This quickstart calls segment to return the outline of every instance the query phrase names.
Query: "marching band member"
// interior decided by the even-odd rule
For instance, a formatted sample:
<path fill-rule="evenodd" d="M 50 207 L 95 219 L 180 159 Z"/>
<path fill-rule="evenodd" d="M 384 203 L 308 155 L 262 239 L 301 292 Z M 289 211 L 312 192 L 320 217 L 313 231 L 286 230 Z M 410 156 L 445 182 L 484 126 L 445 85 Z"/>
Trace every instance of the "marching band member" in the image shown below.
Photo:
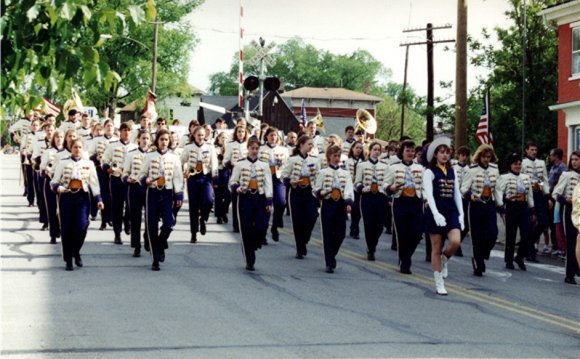
<path fill-rule="evenodd" d="M 471 153 L 469 148 L 466 146 L 460 146 L 457 151 L 457 160 L 453 167 L 460 187 L 460 189 L 462 185 L 467 172 L 469 169 L 468 163 L 468 159 Z M 469 216 L 464 217 L 464 229 L 461 233 L 461 241 L 462 243 L 466 236 L 469 231 Z M 470 199 L 463 196 L 462 198 L 463 208 L 464 213 L 467 213 Z M 461 246 L 456 250 L 455 256 L 463 257 L 463 254 Z"/>
<path fill-rule="evenodd" d="M 580 179 L 580 150 L 576 150 L 570 155 L 569 170 L 562 174 L 552 194 L 553 198 L 558 201 L 563 205 L 563 220 L 566 239 L 566 267 L 565 282 L 569 284 L 576 284 L 575 276 L 579 271 L 577 259 L 575 254 L 576 240 L 578 232 L 572 220 L 573 204 L 573 196 L 575 188 Z"/>
<path fill-rule="evenodd" d="M 109 174 L 102 166 L 102 159 L 107 147 L 110 143 L 118 141 L 118 137 L 114 136 L 114 125 L 112 119 L 107 119 L 104 123 L 104 132 L 103 136 L 95 137 L 91 144 L 92 146 L 89 150 L 90 157 L 95 164 L 101 192 L 102 199 L 104 204 L 104 209 L 101 213 L 102 221 L 99 230 L 104 230 L 108 224 L 112 227 L 112 212 Z"/>
<path fill-rule="evenodd" d="M 57 199 L 56 194 L 51 190 L 50 182 L 53 176 L 55 168 L 55 158 L 58 153 L 64 151 L 64 133 L 59 130 L 55 130 L 52 136 L 49 148 L 41 156 L 40 170 L 42 179 L 42 191 L 46 205 L 46 210 L 49 227 L 50 243 L 55 245 L 57 237 L 60 237 L 60 224 L 57 212 Z"/>
<path fill-rule="evenodd" d="M 152 136 L 151 119 L 149 115 L 150 114 L 143 114 L 140 116 L 139 127 L 137 128 L 133 127 L 131 142 L 138 143 L 139 139 L 138 137 L 139 131 L 137 130 L 145 130 L 149 132 L 151 137 Z"/>
<path fill-rule="evenodd" d="M 23 197 L 28 195 L 27 187 L 26 164 L 25 166 L 26 157 L 22 150 L 23 145 L 25 142 L 23 141 L 25 136 L 31 131 L 31 122 L 33 118 L 34 111 L 29 111 L 24 118 L 20 119 L 10 126 L 8 130 L 11 140 L 16 143 L 20 145 L 20 160 L 21 166 L 22 176 L 24 180 L 24 190 Z"/>
<path fill-rule="evenodd" d="M 311 234 L 318 216 L 317 203 L 316 198 L 312 196 L 312 185 L 316 179 L 316 175 L 319 170 L 318 164 L 316 158 L 308 155 L 314 146 L 312 139 L 307 135 L 301 135 L 291 156 L 287 161 L 281 175 L 284 180 L 285 185 L 289 188 L 288 200 L 294 237 L 296 245 L 296 259 L 303 259 L 307 252 L 306 246 L 310 240 Z"/>
<path fill-rule="evenodd" d="M 427 230 L 430 236 L 432 248 L 431 258 L 437 294 L 442 295 L 447 295 L 443 279 L 447 277 L 447 262 L 459 246 L 460 240 L 460 232 L 463 228 L 463 220 L 464 216 L 460 189 L 456 180 L 454 172 L 449 162 L 451 139 L 444 137 L 436 138 L 429 146 L 426 157 L 429 164 L 423 175 L 424 194 L 428 203 L 425 215 L 427 220 Z M 447 250 L 442 251 L 442 237 L 446 233 L 448 240 Z"/>
<path fill-rule="evenodd" d="M 165 251 L 168 247 L 168 239 L 175 222 L 172 211 L 173 206 L 181 206 L 183 199 L 183 175 L 181 171 L 181 163 L 178 156 L 168 151 L 171 144 L 170 132 L 163 129 L 157 132 L 154 145 L 158 150 L 147 154 L 140 171 L 139 176 L 141 184 L 147 186 L 146 199 L 146 228 L 153 259 L 152 266 L 152 271 L 160 271 L 159 263 L 165 261 Z M 159 223 L 161 218 L 162 225 L 159 230 Z"/>
<path fill-rule="evenodd" d="M 260 142 L 258 138 L 253 136 L 247 142 L 248 157 L 238 162 L 233 169 L 229 184 L 231 191 L 238 193 L 238 206 L 234 210 L 238 212 L 242 242 L 242 248 L 246 263 L 246 270 L 251 271 L 255 271 L 255 251 L 261 247 L 262 239 L 266 236 L 268 225 L 268 219 L 272 206 L 272 197 L 273 191 L 272 182 L 272 178 L 268 164 L 258 160 L 258 153 L 260 149 Z"/>
<path fill-rule="evenodd" d="M 131 127 L 126 123 L 122 123 L 120 127 L 120 137 L 118 141 L 111 141 L 104 152 L 101 163 L 101 167 L 103 171 L 109 174 L 109 178 L 111 199 L 111 217 L 113 224 L 114 244 L 122 245 L 121 234 L 124 222 L 125 228 L 125 233 L 130 235 L 130 222 L 128 205 L 125 211 L 125 207 L 127 200 L 127 185 L 122 181 L 123 167 L 127 153 L 137 148 L 137 144 L 130 142 L 131 132 Z"/>
<path fill-rule="evenodd" d="M 332 146 L 335 145 L 339 147 L 342 147 L 342 139 L 336 134 L 330 134 L 326 139 L 327 144 L 326 147 L 327 148 Z M 328 166 L 328 162 L 326 156 L 320 156 L 319 159 L 319 166 L 322 170 Z M 344 168 L 346 163 L 348 159 L 348 157 L 341 152 L 340 161 L 340 167 Z"/>
<path fill-rule="evenodd" d="M 372 142 L 369 146 L 369 156 L 368 160 L 358 165 L 356 171 L 356 177 L 354 186 L 356 190 L 360 195 L 360 205 L 359 209 L 361 213 L 364 225 L 367 248 L 367 259 L 371 261 L 375 261 L 375 252 L 380 237 L 383 231 L 383 227 L 385 216 L 386 203 L 385 188 L 384 184 L 389 175 L 389 166 L 384 163 L 379 161 L 382 145 L 378 142 Z"/>
<path fill-rule="evenodd" d="M 365 160 L 364 149 L 363 142 L 355 141 L 350 148 L 348 154 L 348 158 L 346 162 L 346 167 L 350 173 L 353 183 L 355 183 L 357 171 L 357 166 Z M 360 239 L 360 234 L 359 225 L 361 217 L 360 200 L 360 193 L 356 190 L 354 193 L 354 200 L 351 212 L 351 221 L 349 234 L 352 239 Z"/>
<path fill-rule="evenodd" d="M 278 144 L 279 140 L 278 129 L 274 127 L 269 127 L 265 132 L 266 143 L 260 149 L 258 156 L 261 161 L 266 162 L 269 166 L 272 177 L 273 193 L 273 214 L 271 230 L 273 240 L 278 242 L 279 238 L 278 228 L 284 228 L 283 218 L 285 206 L 285 187 L 281 179 L 281 170 L 286 163 L 289 156 L 287 148 Z M 265 237 L 263 244 L 267 244 Z"/>
<path fill-rule="evenodd" d="M 531 179 L 528 175 L 521 173 L 522 157 L 518 154 L 514 153 L 507 156 L 506 163 L 508 171 L 500 176 L 497 184 L 496 197 L 498 204 L 499 211 L 505 223 L 506 231 L 506 240 L 504 256 L 505 264 L 507 269 L 514 269 L 514 260 L 521 270 L 527 270 L 523 260 L 527 255 L 531 239 L 532 223 L 531 218 L 534 208 L 532 185 Z M 520 232 L 520 242 L 516 256 L 514 259 L 515 244 L 518 227 Z"/>
<path fill-rule="evenodd" d="M 68 113 L 68 120 L 61 123 L 61 124 L 59 128 L 61 131 L 65 132 L 72 128 L 76 130 L 80 125 L 79 119 L 80 115 L 79 111 L 75 109 L 71 109 Z"/>
<path fill-rule="evenodd" d="M 55 128 L 53 123 L 49 122 L 43 124 L 42 127 L 44 135 L 38 137 L 33 143 L 32 157 L 31 157 L 35 190 L 37 198 L 37 204 L 39 211 L 39 222 L 43 224 L 42 230 L 48 229 L 48 221 L 46 209 L 46 203 L 43 194 L 43 185 L 44 179 L 40 169 L 41 157 L 46 150 L 46 149 L 50 147 L 50 142 L 52 138 Z"/>
<path fill-rule="evenodd" d="M 312 152 L 310 155 L 317 157 L 322 154 L 321 158 L 322 157 L 327 157 L 324 155 L 325 145 L 325 138 L 318 133 L 317 129 L 316 120 L 311 118 L 306 124 L 305 133 L 309 135 L 313 139 L 314 147 Z"/>
<path fill-rule="evenodd" d="M 89 208 L 90 204 L 89 191 L 90 187 L 100 209 L 103 210 L 103 203 L 100 197 L 100 189 L 93 161 L 83 159 L 83 144 L 81 139 L 72 141 L 71 156 L 60 161 L 51 181 L 51 187 L 58 195 L 58 204 L 61 227 L 63 258 L 66 263 L 66 271 L 73 270 L 72 260 L 74 256 L 75 264 L 79 267 L 83 266 L 80 252 L 86 236 L 89 223 Z"/>
<path fill-rule="evenodd" d="M 342 144 L 342 154 L 346 156 L 349 154 L 351 146 L 355 143 L 354 134 L 354 127 L 352 126 L 347 126 L 345 129 L 345 139 Z"/>
<path fill-rule="evenodd" d="M 548 216 L 548 202 L 547 197 L 549 194 L 549 185 L 546 166 L 544 161 L 536 158 L 538 149 L 536 144 L 532 142 L 528 142 L 525 147 L 526 155 L 522 162 L 522 173 L 529 175 L 532 179 L 532 183 L 536 221 L 532 234 L 532 240 L 529 244 L 530 246 L 527 259 L 532 262 L 539 262 L 536 258 L 536 250 L 535 246 L 538 242 L 544 230 L 549 225 Z"/>
<path fill-rule="evenodd" d="M 468 218 L 472 229 L 471 234 L 473 255 L 472 260 L 473 272 L 475 276 L 481 277 L 486 270 L 485 261 L 489 259 L 491 251 L 496 243 L 498 234 L 496 204 L 499 204 L 499 200 L 496 195 L 496 183 L 499 177 L 499 173 L 496 163 L 497 157 L 492 147 L 487 144 L 482 144 L 478 148 L 472 158 L 472 164 L 466 174 L 461 185 L 461 191 L 464 197 L 469 200 Z M 456 182 L 460 181 L 456 176 Z"/>
<path fill-rule="evenodd" d="M 140 257 L 141 253 L 141 244 L 140 239 L 142 216 L 146 201 L 146 196 L 147 188 L 139 183 L 139 175 L 150 145 L 151 135 L 147 129 L 140 129 L 137 137 L 138 141 L 138 147 L 128 151 L 124 159 L 122 181 L 127 184 L 128 188 L 127 194 L 130 220 L 131 248 L 134 248 L 133 257 Z M 146 225 L 143 237 L 145 248 L 149 252 L 149 245 Z"/>
<path fill-rule="evenodd" d="M 286 138 L 286 149 L 287 147 L 289 153 L 292 153 L 297 144 L 298 136 L 296 132 L 292 131 L 291 131 L 287 133 Z"/>
<path fill-rule="evenodd" d="M 329 166 L 319 171 L 313 189 L 313 195 L 322 202 L 320 211 L 322 232 L 323 246 L 327 273 L 333 273 L 336 266 L 336 256 L 345 237 L 347 213 L 350 213 L 354 199 L 353 186 L 349 171 L 340 168 L 341 150 L 340 146 L 333 145 L 327 148 L 326 155 Z"/>
<path fill-rule="evenodd" d="M 249 134 L 244 122 L 240 123 L 234 129 L 234 139 L 226 144 L 226 148 L 224 156 L 224 165 L 231 171 L 240 159 L 244 159 L 247 155 L 247 141 L 249 137 Z M 236 191 L 231 191 L 232 199 L 232 223 L 234 232 L 239 232 L 239 223 L 237 215 L 237 201 L 238 195 Z"/>
<path fill-rule="evenodd" d="M 572 221 L 577 230 L 580 230 L 580 185 L 577 185 L 574 190 L 573 195 L 573 206 Z M 580 232 L 576 238 L 575 254 L 576 256 L 577 264 L 580 268 Z"/>
<path fill-rule="evenodd" d="M 215 199 L 214 209 L 218 224 L 227 223 L 228 221 L 227 215 L 229 210 L 229 206 L 231 201 L 231 194 L 228 187 L 230 175 L 230 170 L 224 164 L 224 156 L 226 148 L 226 140 L 228 135 L 226 131 L 221 131 L 217 136 L 214 145 L 217 154 L 218 166 L 218 174 L 217 181 L 213 183 L 214 187 Z"/>
<path fill-rule="evenodd" d="M 83 113 L 81 116 L 81 119 L 79 127 L 77 129 L 77 134 L 80 136 L 78 137 L 84 141 L 85 141 L 91 138 L 92 129 L 91 124 L 91 119 L 87 113 Z"/>
<path fill-rule="evenodd" d="M 21 154 L 24 155 L 24 160 L 23 164 L 25 169 L 25 182 L 26 188 L 25 193 L 27 193 L 27 199 L 30 207 L 34 206 L 35 196 L 34 173 L 31 160 L 32 156 L 34 142 L 37 141 L 37 134 L 40 128 L 40 121 L 35 119 L 31 121 L 30 131 L 28 134 L 24 135 L 21 141 Z"/>
<path fill-rule="evenodd" d="M 172 145 L 169 150 L 170 152 L 176 154 L 179 158 L 183 154 L 184 148 L 179 147 L 179 133 L 172 131 L 170 131 L 170 133 L 172 141 Z M 182 206 L 174 206 L 173 211 L 173 215 L 176 222 L 177 220 L 178 212 L 180 211 L 181 207 Z M 180 120 L 175 120 L 178 121 Z"/>
<path fill-rule="evenodd" d="M 190 243 L 196 243 L 198 230 L 202 235 L 206 235 L 206 225 L 213 203 L 213 194 L 212 180 L 217 181 L 218 169 L 217 155 L 215 149 L 212 144 L 205 142 L 205 136 L 206 132 L 203 127 L 199 126 L 193 130 L 193 140 L 189 145 L 185 146 L 181 158 L 184 170 L 184 175 L 187 179 L 187 189 L 189 201 L 189 213 L 191 236 Z"/>
<path fill-rule="evenodd" d="M 102 137 L 104 132 L 103 127 L 101 123 L 96 121 L 91 127 L 91 132 L 89 137 L 84 140 L 84 144 L 86 149 L 88 149 L 84 153 L 90 156 L 93 152 L 93 150 L 97 147 L 97 143 Z M 95 200 L 91 202 L 90 217 L 91 221 L 95 221 L 98 211 Z M 97 174 L 100 171 L 98 166 L 96 164 Z"/>
<path fill-rule="evenodd" d="M 423 177 L 424 167 L 413 162 L 415 151 L 415 143 L 410 140 L 406 140 L 401 143 L 399 149 L 398 156 L 401 160 L 391 165 L 389 174 L 385 182 L 389 193 L 392 197 L 391 212 L 392 210 L 394 229 L 393 236 L 396 236 L 396 248 L 398 252 L 400 272 L 404 274 L 411 274 L 412 257 L 421 238 L 423 230 Z"/>

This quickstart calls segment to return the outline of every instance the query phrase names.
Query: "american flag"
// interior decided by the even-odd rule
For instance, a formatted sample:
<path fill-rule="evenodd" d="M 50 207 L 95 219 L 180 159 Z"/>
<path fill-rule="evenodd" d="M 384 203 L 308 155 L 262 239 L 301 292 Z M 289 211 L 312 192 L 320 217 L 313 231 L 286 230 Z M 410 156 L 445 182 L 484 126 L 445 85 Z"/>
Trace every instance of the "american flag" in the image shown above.
<path fill-rule="evenodd" d="M 43 100 L 41 104 L 34 109 L 37 111 L 42 112 L 47 115 L 52 115 L 56 116 L 60 113 L 61 109 L 60 107 L 49 100 L 45 98 L 43 98 Z"/>
<path fill-rule="evenodd" d="M 490 131 L 490 127 L 489 104 L 489 92 L 486 92 L 484 99 L 484 103 L 478 126 L 476 133 L 476 139 L 478 143 L 483 144 L 488 144 L 493 143 L 493 137 Z"/>
<path fill-rule="evenodd" d="M 306 112 L 304 99 L 302 99 L 301 104 L 300 117 L 301 123 L 303 126 L 306 122 L 306 118 L 307 116 Z"/>

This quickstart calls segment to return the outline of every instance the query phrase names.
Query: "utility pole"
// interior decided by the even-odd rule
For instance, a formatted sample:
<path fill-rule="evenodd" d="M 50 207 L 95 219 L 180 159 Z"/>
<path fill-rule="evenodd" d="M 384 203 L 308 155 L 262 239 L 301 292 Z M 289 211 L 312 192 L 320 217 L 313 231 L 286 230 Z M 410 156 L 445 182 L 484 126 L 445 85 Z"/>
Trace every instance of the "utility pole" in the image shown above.
<path fill-rule="evenodd" d="M 157 14 L 155 20 L 154 25 L 154 29 L 153 50 L 152 71 L 151 91 L 155 94 L 156 85 L 157 59 L 158 37 L 158 26 L 159 22 L 158 20 L 158 16 Z"/>
<path fill-rule="evenodd" d="M 457 8 L 456 63 L 455 100 L 456 98 L 455 111 L 455 145 L 458 147 L 467 145 L 467 29 L 468 11 L 467 0 L 457 0 Z"/>
<path fill-rule="evenodd" d="M 409 45 L 407 45 L 406 48 L 405 60 L 404 75 L 404 79 L 402 93 L 402 99 L 401 103 L 402 107 L 401 112 L 401 119 L 400 138 L 403 137 L 404 133 L 405 111 L 405 107 L 407 100 L 406 94 L 407 76 L 408 63 L 409 49 Z"/>
<path fill-rule="evenodd" d="M 428 82 L 427 105 L 427 119 L 426 138 L 430 143 L 433 139 L 434 135 L 433 125 L 434 107 L 434 87 L 433 64 L 433 45 L 439 43 L 443 43 L 456 42 L 452 39 L 434 41 L 432 31 L 439 29 L 447 29 L 452 28 L 450 24 L 435 27 L 429 22 L 425 28 L 403 30 L 403 32 L 409 32 L 426 31 L 426 41 L 407 43 L 400 44 L 400 46 L 427 45 L 427 60 L 428 66 L 427 70 Z"/>
<path fill-rule="evenodd" d="M 521 138 L 521 142 L 522 152 L 524 151 L 525 145 L 525 131 L 526 111 L 525 113 L 526 105 L 526 60 L 527 38 L 527 7 L 526 0 L 523 0 L 523 23 L 522 50 L 522 119 Z"/>

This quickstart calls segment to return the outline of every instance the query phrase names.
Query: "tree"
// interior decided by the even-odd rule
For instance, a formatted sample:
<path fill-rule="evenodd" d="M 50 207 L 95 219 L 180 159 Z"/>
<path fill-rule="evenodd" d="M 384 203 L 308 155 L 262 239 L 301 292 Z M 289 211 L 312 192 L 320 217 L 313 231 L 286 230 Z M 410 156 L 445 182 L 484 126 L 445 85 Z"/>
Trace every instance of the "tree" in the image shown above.
<path fill-rule="evenodd" d="M 1 74 L 3 82 L 1 87 L 2 103 L 1 107 L 3 114 L 8 108 L 12 111 L 21 108 L 30 109 L 39 104 L 42 96 L 62 92 L 73 85 L 80 77 L 85 84 L 110 88 L 120 81 L 120 77 L 101 56 L 101 48 L 113 33 L 128 31 L 147 19 L 153 19 L 155 15 L 155 3 L 151 0 L 139 5 L 131 4 L 121 9 L 116 9 L 101 1 L 90 0 L 58 1 L 27 0 L 23 1 L 2 1 L 2 30 L 1 34 L 2 62 Z"/>
<path fill-rule="evenodd" d="M 368 89 L 372 92 L 378 88 L 380 93 L 385 94 L 380 85 L 387 82 L 390 72 L 366 50 L 357 50 L 349 55 L 336 55 L 324 50 L 320 50 L 298 38 L 293 38 L 278 46 L 272 55 L 275 64 L 268 69 L 268 75 L 280 78 L 286 91 L 305 86 L 316 87 L 341 87 L 362 92 Z M 222 95 L 237 95 L 238 91 L 237 79 L 238 75 L 238 56 L 236 52 L 233 58 L 233 62 L 228 72 L 215 73 L 210 76 L 210 93 Z M 246 76 L 251 74 L 258 75 L 258 69 L 256 65 L 250 65 L 245 60 L 244 65 L 244 72 Z M 245 47 L 244 52 L 246 59 L 251 59 L 255 51 L 250 47 Z"/>
<path fill-rule="evenodd" d="M 523 28 L 523 8 L 521 0 L 510 0 L 511 9 L 505 13 L 514 23 L 507 29 L 498 28 L 494 29 L 500 45 L 471 40 L 469 42 L 472 55 L 470 60 L 473 65 L 488 68 L 491 72 L 489 78 L 481 81 L 479 87 L 472 92 L 470 103 L 477 109 L 469 113 L 469 130 L 471 143 L 475 147 L 474 136 L 482 106 L 483 93 L 486 86 L 490 88 L 491 129 L 494 139 L 496 151 L 500 157 L 508 153 L 521 151 L 522 107 L 522 55 L 525 56 L 526 85 L 525 108 L 525 140 L 537 142 L 541 154 L 546 152 L 556 144 L 557 122 L 557 113 L 549 111 L 548 106 L 557 102 L 557 51 L 558 45 L 557 34 L 545 25 L 542 18 L 538 13 L 541 9 L 563 2 L 555 0 L 529 0 L 526 10 L 527 25 L 526 30 L 527 44 L 524 50 L 522 46 Z M 483 36 L 486 42 L 491 38 L 489 32 L 484 29 Z"/>
<path fill-rule="evenodd" d="M 376 137 L 381 139 L 388 140 L 394 139 L 398 140 L 400 136 L 400 132 L 401 106 L 390 96 L 384 97 L 384 101 L 377 105 L 376 119 L 378 123 Z M 406 109 L 405 116 L 405 127 L 404 134 L 410 137 L 419 144 L 425 137 L 425 121 L 424 116 L 415 112 L 413 109 Z"/>

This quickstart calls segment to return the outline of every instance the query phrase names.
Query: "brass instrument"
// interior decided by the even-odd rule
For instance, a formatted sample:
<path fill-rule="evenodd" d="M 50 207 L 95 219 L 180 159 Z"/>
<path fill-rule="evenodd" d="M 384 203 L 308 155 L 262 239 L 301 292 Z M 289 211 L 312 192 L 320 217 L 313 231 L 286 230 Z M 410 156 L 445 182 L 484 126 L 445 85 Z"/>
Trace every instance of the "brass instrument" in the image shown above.
<path fill-rule="evenodd" d="M 355 133 L 362 129 L 366 133 L 370 135 L 374 135 L 377 130 L 377 122 L 375 118 L 368 111 L 364 109 L 358 109 L 356 113 L 356 120 Z"/>
<path fill-rule="evenodd" d="M 310 120 L 315 122 L 317 128 L 325 132 L 325 129 L 324 120 L 319 110 L 317 114 L 312 120 Z"/>

